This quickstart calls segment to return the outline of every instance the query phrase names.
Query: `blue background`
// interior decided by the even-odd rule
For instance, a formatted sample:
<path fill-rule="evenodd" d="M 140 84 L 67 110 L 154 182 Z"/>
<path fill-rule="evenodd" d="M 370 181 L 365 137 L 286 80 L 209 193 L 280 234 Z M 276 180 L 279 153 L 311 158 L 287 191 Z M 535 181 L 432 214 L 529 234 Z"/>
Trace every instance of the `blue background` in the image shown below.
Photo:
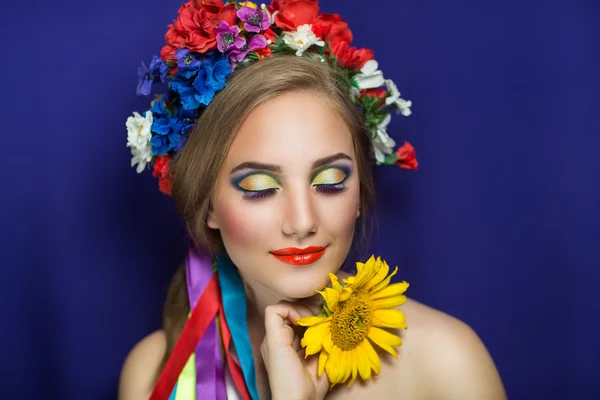
<path fill-rule="evenodd" d="M 411 297 L 463 319 L 479 333 L 494 358 L 511 399 L 600 399 L 600 346 L 597 339 L 599 268 L 600 187 L 598 101 L 600 61 L 600 1 L 470 1 L 412 0 L 369 2 L 322 0 L 322 11 L 341 13 L 355 34 L 355 45 L 372 47 L 382 70 L 414 104 L 411 118 L 393 118 L 390 135 L 409 140 L 416 148 L 421 166 L 417 172 L 384 169 L 377 171 L 379 234 L 374 240 L 373 252 L 402 267 L 398 276 L 411 282 Z M 2 62 L 1 127 L 1 266 L 0 290 L 2 306 L 0 398 L 115 399 L 120 368 L 128 351 L 142 337 L 159 327 L 167 283 L 185 253 L 186 237 L 169 198 L 160 193 L 150 173 L 139 176 L 129 166 L 125 121 L 134 110 L 145 111 L 148 99 L 135 97 L 138 65 L 160 51 L 167 24 L 176 17 L 179 0 L 62 1 L 34 2 L 3 1 L 0 9 Z"/>

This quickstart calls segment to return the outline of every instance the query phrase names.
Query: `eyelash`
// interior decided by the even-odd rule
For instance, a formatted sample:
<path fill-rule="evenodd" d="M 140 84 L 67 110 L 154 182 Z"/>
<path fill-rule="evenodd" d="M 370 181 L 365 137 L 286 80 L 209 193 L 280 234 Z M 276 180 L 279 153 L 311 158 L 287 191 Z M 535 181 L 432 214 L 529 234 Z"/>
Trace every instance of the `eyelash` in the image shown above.
<path fill-rule="evenodd" d="M 258 200 L 273 196 L 277 191 L 279 189 L 273 188 L 269 189 L 267 189 L 259 191 L 244 191 L 243 198 L 249 200 Z"/>
<path fill-rule="evenodd" d="M 327 195 L 337 194 L 346 190 L 344 183 L 345 182 L 341 182 L 337 184 L 327 184 L 313 185 L 317 192 Z M 272 188 L 259 191 L 244 191 L 243 198 L 249 200 L 258 200 L 270 197 L 275 195 L 278 190 L 277 188 Z"/>

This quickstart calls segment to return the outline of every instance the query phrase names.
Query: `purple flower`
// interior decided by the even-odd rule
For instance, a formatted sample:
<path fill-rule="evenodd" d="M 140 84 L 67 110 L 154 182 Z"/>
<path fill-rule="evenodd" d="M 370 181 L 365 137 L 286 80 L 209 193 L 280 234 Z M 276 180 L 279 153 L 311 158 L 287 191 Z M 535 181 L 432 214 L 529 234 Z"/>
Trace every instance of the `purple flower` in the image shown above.
<path fill-rule="evenodd" d="M 257 49 L 261 49 L 267 47 L 267 39 L 262 35 L 254 35 L 249 41 L 247 45 L 242 46 L 242 48 L 233 50 L 229 53 L 228 57 L 231 62 L 241 62 L 246 56 L 249 52 Z"/>
<path fill-rule="evenodd" d="M 202 62 L 202 60 L 199 55 L 192 52 L 188 49 L 184 48 L 179 48 L 175 53 L 175 58 L 178 60 L 176 64 L 180 67 L 184 67 L 195 68 L 199 67 Z"/>
<path fill-rule="evenodd" d="M 254 9 L 247 6 L 243 6 L 237 11 L 237 15 L 241 21 L 245 22 L 244 29 L 248 32 L 253 32 L 257 33 L 270 27 L 269 19 L 267 15 L 259 9 Z"/>
<path fill-rule="evenodd" d="M 141 95 L 148 96 L 151 92 L 151 85 L 159 80 L 163 82 L 169 69 L 167 64 L 157 56 L 153 56 L 152 60 L 148 68 L 142 60 L 141 65 L 138 69 L 138 73 L 139 79 L 136 93 L 139 97 Z"/>
<path fill-rule="evenodd" d="M 215 29 L 218 49 L 223 53 L 224 53 L 232 49 L 239 49 L 246 44 L 246 40 L 243 38 L 238 36 L 240 29 L 236 26 L 229 26 L 228 22 L 222 21 L 219 26 Z"/>

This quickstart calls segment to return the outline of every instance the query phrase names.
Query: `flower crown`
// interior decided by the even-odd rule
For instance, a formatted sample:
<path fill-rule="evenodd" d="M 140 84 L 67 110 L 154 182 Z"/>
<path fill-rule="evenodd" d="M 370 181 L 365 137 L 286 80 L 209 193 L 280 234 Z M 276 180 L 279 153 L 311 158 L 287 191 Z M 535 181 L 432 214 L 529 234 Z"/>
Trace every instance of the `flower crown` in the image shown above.
<path fill-rule="evenodd" d="M 127 144 L 132 153 L 131 166 L 141 173 L 149 163 L 153 168 L 153 176 L 159 178 L 159 189 L 166 194 L 171 194 L 173 177 L 169 170 L 170 161 L 184 146 L 193 125 L 218 91 L 226 87 L 228 78 L 234 69 L 276 54 L 292 54 L 328 61 L 341 70 L 353 101 L 361 111 L 370 132 L 377 165 L 395 165 L 407 169 L 416 169 L 418 165 L 413 147 L 407 142 L 395 151 L 396 142 L 386 134 L 392 109 L 405 116 L 410 116 L 412 102 L 400 97 L 400 93 L 392 80 L 384 79 L 372 50 L 350 47 L 353 35 L 345 21 L 337 14 L 319 13 L 318 0 L 272 0 L 271 4 L 258 6 L 250 1 L 190 0 L 180 7 L 177 20 L 169 25 L 165 38 L 167 44 L 162 48 L 160 57 L 154 56 L 148 67 L 143 61 L 138 71 L 139 79 L 137 94 L 147 96 L 151 94 L 153 83 L 168 82 L 168 88 L 164 94 L 157 95 L 143 116 L 136 112 L 125 121 L 128 133 Z"/>

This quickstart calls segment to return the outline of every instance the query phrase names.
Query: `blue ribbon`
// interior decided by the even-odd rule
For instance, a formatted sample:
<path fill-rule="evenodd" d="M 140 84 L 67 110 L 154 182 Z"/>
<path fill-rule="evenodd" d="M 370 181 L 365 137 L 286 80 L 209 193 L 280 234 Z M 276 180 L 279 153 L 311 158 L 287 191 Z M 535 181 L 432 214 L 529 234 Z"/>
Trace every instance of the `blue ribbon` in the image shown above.
<path fill-rule="evenodd" d="M 217 268 L 221 291 L 222 300 L 226 319 L 239 360 L 248 390 L 253 400 L 260 400 L 257 392 L 255 370 L 253 355 L 248 331 L 247 314 L 247 301 L 244 286 L 236 267 L 227 254 L 216 256 Z"/>
<path fill-rule="evenodd" d="M 176 383 L 172 392 L 171 395 L 170 395 L 168 400 L 175 400 L 176 396 L 178 383 Z"/>

